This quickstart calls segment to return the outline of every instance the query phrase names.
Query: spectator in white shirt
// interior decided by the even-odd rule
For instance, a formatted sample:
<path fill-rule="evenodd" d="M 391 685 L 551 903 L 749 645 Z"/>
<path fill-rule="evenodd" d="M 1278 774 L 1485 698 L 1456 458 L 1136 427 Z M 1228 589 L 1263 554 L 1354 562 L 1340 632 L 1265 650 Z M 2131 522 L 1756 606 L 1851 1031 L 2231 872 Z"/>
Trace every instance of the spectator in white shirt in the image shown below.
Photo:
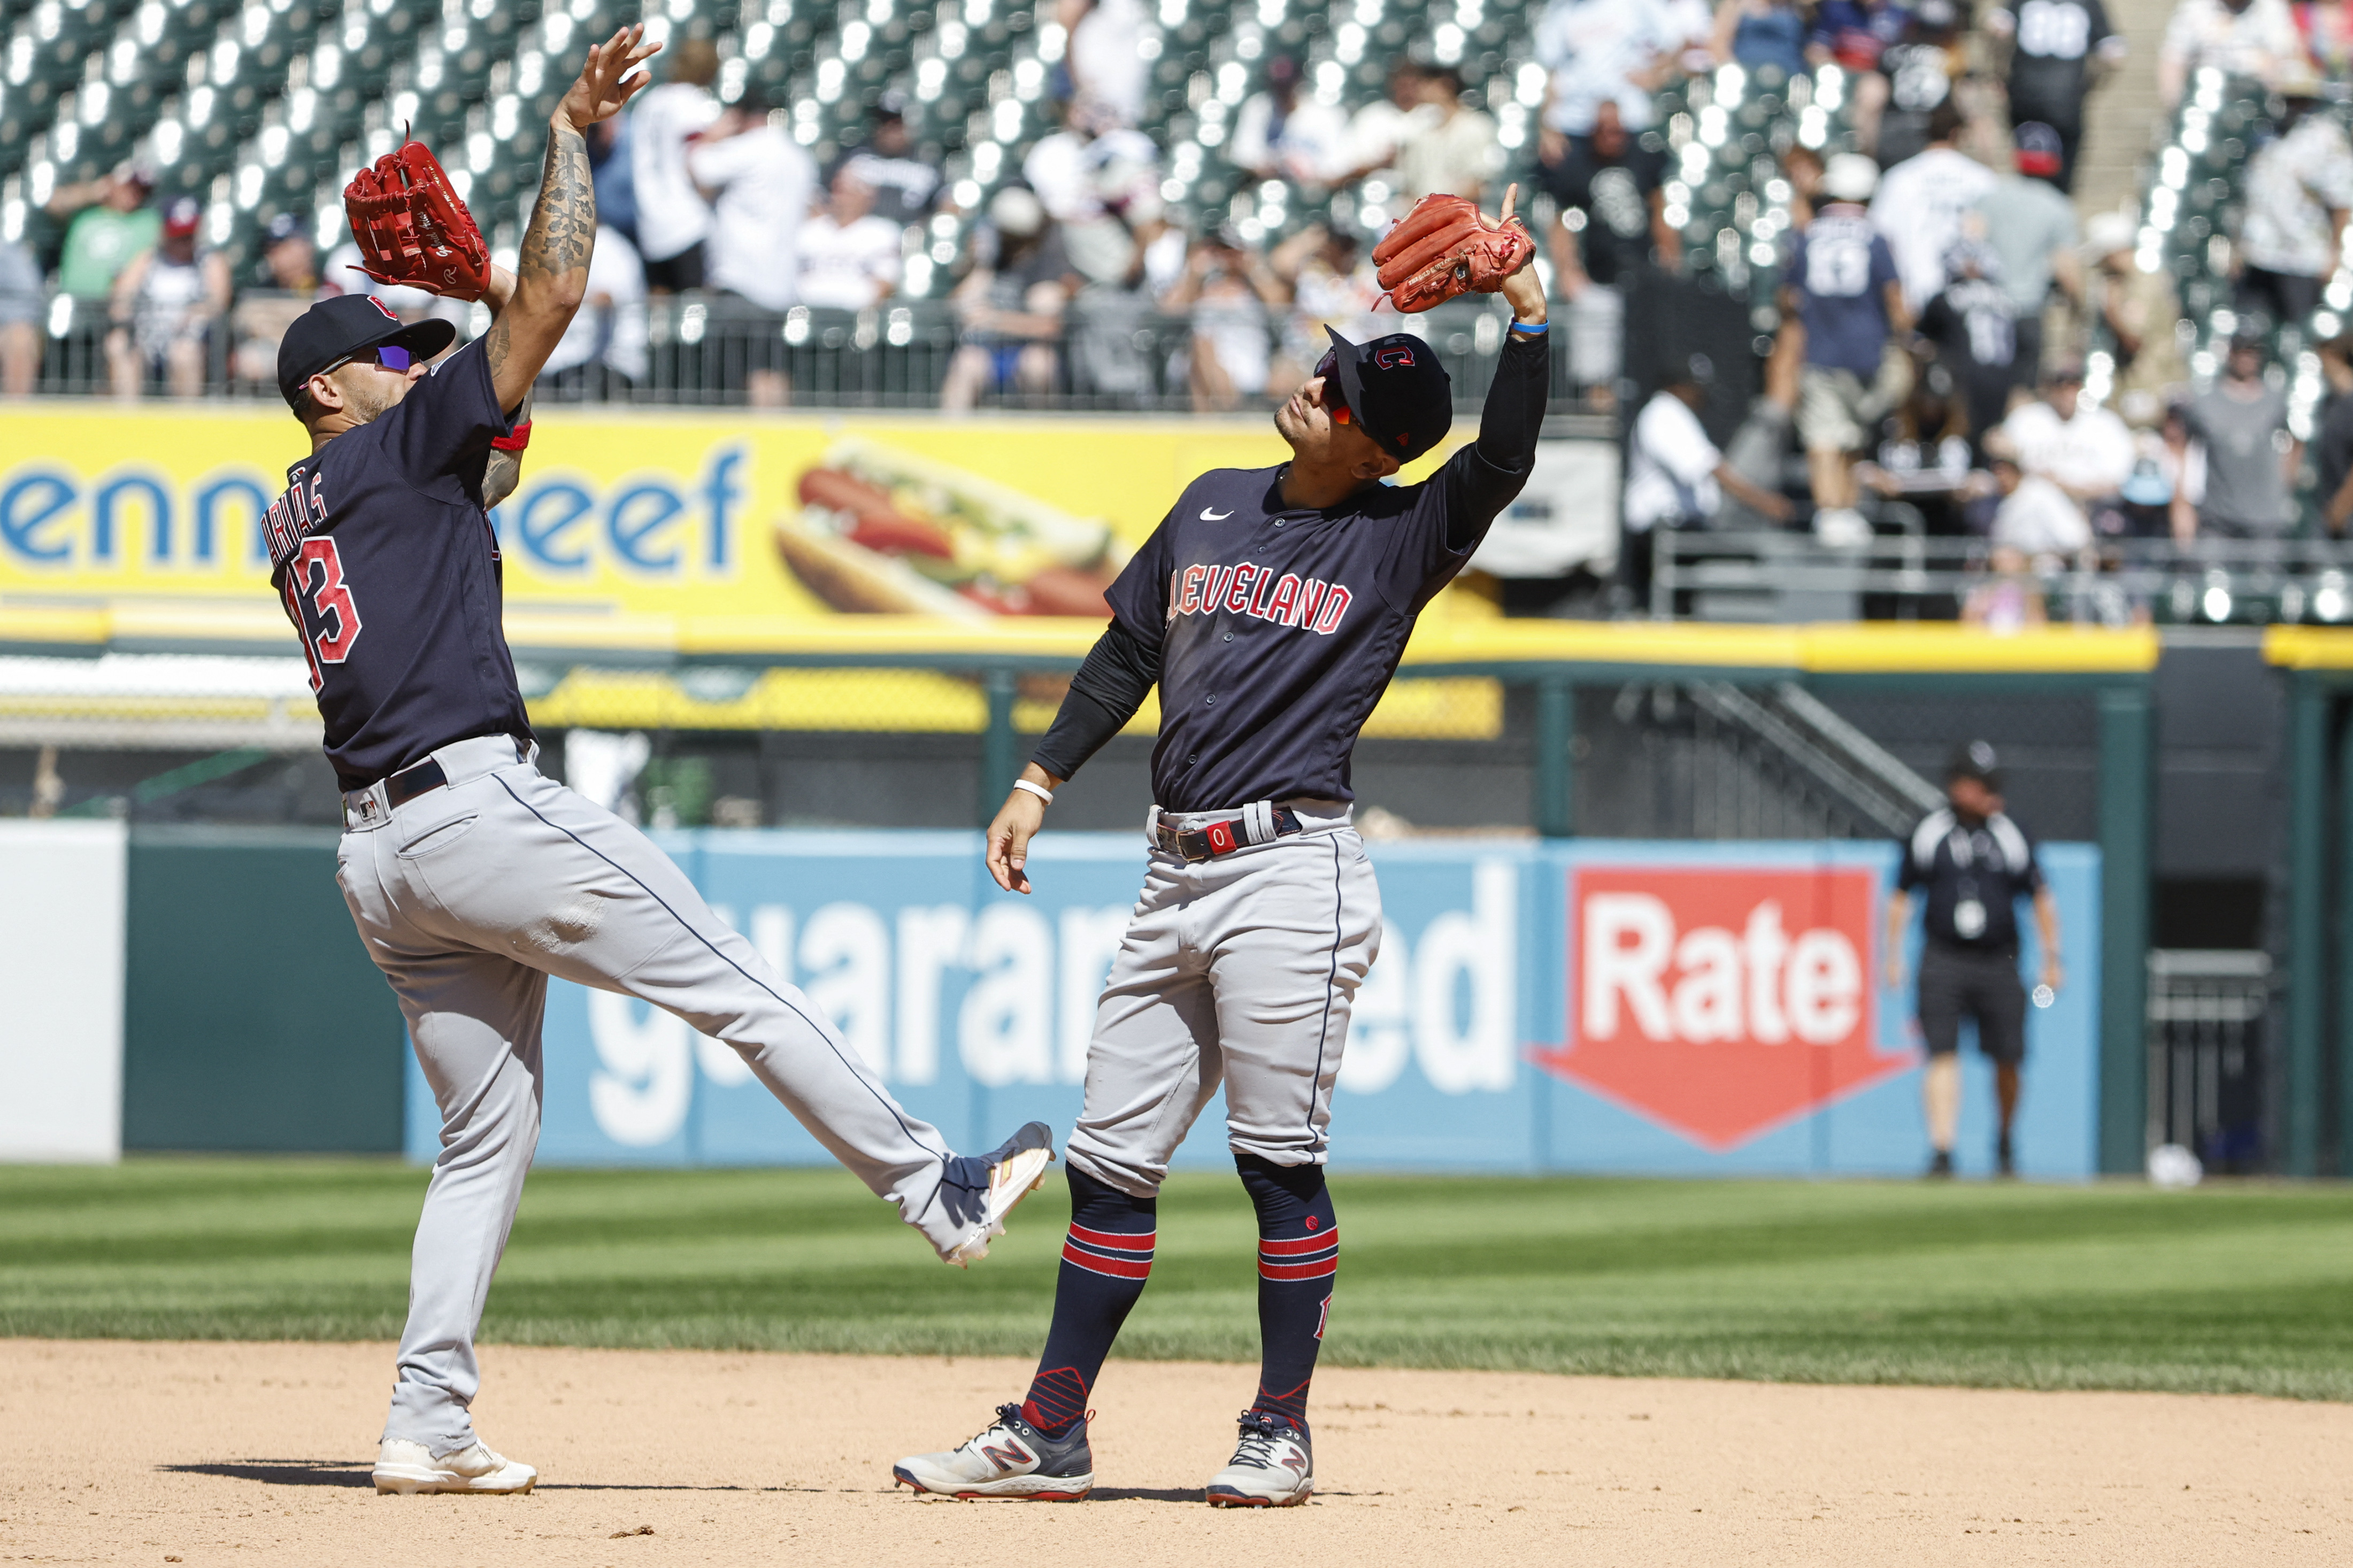
<path fill-rule="evenodd" d="M 1151 25 L 1137 0 L 1061 0 L 1058 17 L 1067 33 L 1066 59 L 1074 96 L 1087 98 L 1103 106 L 1119 125 L 1134 126 L 1142 120 L 1151 66 L 1142 48 Z"/>
<path fill-rule="evenodd" d="M 1963 237 L 1965 217 L 1997 186 L 1994 171 L 1957 151 L 1954 144 L 1964 122 L 1958 107 L 1949 99 L 1932 112 L 1927 129 L 1928 147 L 1884 172 L 1870 208 L 1873 226 L 1888 239 L 1903 285 L 1905 308 L 1915 317 L 1947 283 L 1943 259 L 1955 242 Z"/>
<path fill-rule="evenodd" d="M 2212 67 L 2229 77 L 2253 79 L 2268 86 L 2276 84 L 2284 71 L 2304 58 L 2303 45 L 2286 0 L 2181 0 L 2167 27 L 2157 64 L 2159 96 L 2168 110 L 2178 104 L 2188 82 L 2199 69 Z"/>
<path fill-rule="evenodd" d="M 1268 60 L 1265 89 L 1244 101 L 1238 113 L 1227 153 L 1231 162 L 1259 180 L 1284 178 L 1304 185 L 1325 187 L 1343 182 L 1351 172 L 1352 153 L 1347 120 L 1336 109 L 1301 93 L 1301 68 L 1295 58 L 1278 55 Z"/>
<path fill-rule="evenodd" d="M 749 89 L 696 143 L 689 162 L 695 186 L 713 204 L 705 281 L 709 288 L 736 298 L 729 312 L 744 324 L 744 388 L 754 406 L 781 406 L 787 394 L 781 337 L 767 319 L 796 303 L 797 243 L 815 190 L 815 167 L 809 154 L 771 120 L 766 103 L 756 89 Z M 722 361 L 731 382 L 733 355 Z M 644 188 L 640 185 L 641 228 Z"/>
<path fill-rule="evenodd" d="M 613 226 L 599 225 L 591 255 L 583 309 L 576 313 L 543 368 L 543 376 L 559 395 L 606 399 L 645 380 L 649 363 L 644 269 L 635 247 Z"/>
<path fill-rule="evenodd" d="M 874 192 L 846 170 L 835 176 L 828 204 L 809 217 L 799 232 L 799 301 L 811 306 L 860 310 L 877 305 L 896 288 L 902 276 L 902 228 L 873 212 Z"/>
<path fill-rule="evenodd" d="M 643 92 L 632 113 L 629 141 L 638 244 L 650 291 L 660 293 L 696 289 L 705 285 L 708 263 L 702 247 L 712 227 L 712 215 L 688 167 L 689 144 L 714 124 L 723 110 L 709 87 L 718 75 L 718 51 L 708 38 L 690 37 L 677 45 L 668 80 Z"/>
<path fill-rule="evenodd" d="M 2322 290 L 2338 266 L 2339 241 L 2353 204 L 2353 148 L 2342 126 L 2330 114 L 2313 112 L 2320 84 L 2306 75 L 2283 89 L 2288 107 L 2280 135 L 2253 155 L 2245 171 L 2245 207 L 2240 246 L 2243 265 L 2236 297 L 2241 313 L 2258 312 L 2278 326 L 2301 323 L 2318 305 Z"/>
<path fill-rule="evenodd" d="M 1447 66 L 1426 71 L 1422 78 L 1423 102 L 1434 112 L 1429 121 L 1412 129 L 1396 156 L 1400 195 L 1409 204 L 1430 193 L 1452 194 L 1480 202 L 1487 184 L 1500 172 L 1504 156 L 1493 119 L 1485 112 L 1465 107 L 1461 101 L 1462 82 L 1460 71 Z"/>
<path fill-rule="evenodd" d="M 1377 205 L 1398 190 L 1398 162 L 1407 141 L 1435 120 L 1435 111 L 1425 100 L 1422 66 L 1409 55 L 1399 55 L 1391 64 L 1386 95 L 1365 105 L 1349 121 L 1353 180 L 1377 180 L 1384 189 L 1364 191 L 1365 199 Z"/>
<path fill-rule="evenodd" d="M 2026 476 L 2050 480 L 2086 514 L 2111 505 L 2132 471 L 2137 455 L 2131 431 L 2114 412 L 2082 402 L 2083 372 L 2079 364 L 2063 363 L 2046 376 L 2040 400 L 2019 406 L 1988 440 L 1993 456 L 2012 458 Z"/>
<path fill-rule="evenodd" d="M 1652 572 L 1652 535 L 1657 529 L 1705 526 L 1716 515 L 1725 493 L 1775 522 L 1786 521 L 1791 511 L 1788 500 L 1752 482 L 1726 462 L 1697 417 L 1715 379 L 1714 364 L 1704 354 L 1693 354 L 1652 396 L 1635 420 L 1628 450 L 1619 571 L 1625 606 L 1641 614 L 1648 609 Z"/>

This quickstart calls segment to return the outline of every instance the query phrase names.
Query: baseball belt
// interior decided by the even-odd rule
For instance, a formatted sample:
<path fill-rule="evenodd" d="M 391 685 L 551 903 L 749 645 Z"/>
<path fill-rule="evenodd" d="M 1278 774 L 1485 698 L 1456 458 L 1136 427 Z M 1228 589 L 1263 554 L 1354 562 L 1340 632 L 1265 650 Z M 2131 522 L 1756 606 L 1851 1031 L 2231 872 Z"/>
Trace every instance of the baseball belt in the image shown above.
<path fill-rule="evenodd" d="M 1163 820 L 1166 814 L 1155 807 L 1151 825 L 1154 841 L 1162 850 L 1193 863 L 1209 860 L 1245 847 L 1271 842 L 1280 837 L 1299 834 L 1305 826 L 1292 810 L 1261 801 L 1245 805 L 1239 816 L 1189 828 L 1175 828 Z"/>

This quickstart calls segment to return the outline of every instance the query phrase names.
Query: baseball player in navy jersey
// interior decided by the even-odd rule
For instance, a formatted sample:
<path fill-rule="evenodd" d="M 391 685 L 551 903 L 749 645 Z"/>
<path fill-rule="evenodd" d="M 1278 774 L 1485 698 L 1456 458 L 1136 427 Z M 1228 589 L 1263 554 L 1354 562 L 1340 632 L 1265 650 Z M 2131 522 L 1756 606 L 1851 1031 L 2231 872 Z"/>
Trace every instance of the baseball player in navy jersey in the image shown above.
<path fill-rule="evenodd" d="M 1102 1363 L 1150 1276 L 1157 1194 L 1174 1150 L 1222 1081 L 1230 1148 L 1258 1215 L 1261 1373 L 1230 1462 L 1206 1488 L 1210 1504 L 1261 1506 L 1303 1503 L 1314 1489 L 1307 1390 L 1333 1300 L 1339 1234 L 1324 1180 L 1327 1121 L 1354 994 L 1376 956 L 1382 925 L 1378 889 L 1351 818 L 1350 757 L 1359 731 L 1390 679 L 1419 611 L 1462 566 L 1530 473 L 1549 385 L 1545 294 L 1525 263 L 1502 286 L 1514 314 L 1475 441 L 1410 488 L 1383 482 L 1446 436 L 1452 416 L 1450 380 L 1427 342 L 1402 333 L 1356 345 L 1333 333 L 1331 353 L 1274 416 L 1292 459 L 1271 469 L 1209 471 L 1188 486 L 1108 593 L 1114 617 L 1076 676 L 1055 722 L 987 835 L 987 864 L 1000 887 L 1027 893 L 1026 851 L 1055 789 L 1127 722 L 1156 682 L 1161 704 L 1145 883 L 1098 1005 L 1085 1077 L 1084 1111 L 1065 1149 L 1072 1209 L 1048 1340 L 1029 1394 L 958 1449 L 902 1459 L 894 1477 L 921 1490 L 963 1496 L 1071 1500 L 1093 1484 L 1087 1405 Z"/>
<path fill-rule="evenodd" d="M 480 1381 L 472 1341 L 540 1131 L 543 1005 L 549 974 L 647 1000 L 733 1047 L 784 1105 L 952 1263 L 975 1260 L 1051 1157 L 1045 1128 L 1033 1122 L 989 1156 L 955 1156 L 934 1129 L 905 1112 L 805 996 L 776 975 L 649 841 L 612 815 L 543 776 L 501 624 L 501 559 L 483 506 L 485 488 L 512 483 L 516 411 L 583 298 L 596 220 L 583 130 L 617 111 L 645 79 L 630 73 L 655 49 L 630 27 L 596 49 L 553 116 L 543 184 L 512 273 L 492 275 L 491 329 L 427 374 L 424 363 L 455 335 L 443 321 L 405 325 L 364 295 L 324 300 L 290 326 L 280 349 L 280 386 L 312 440 L 265 522 L 276 585 L 309 658 L 329 756 L 346 793 L 337 879 L 368 951 L 390 981 L 442 1119 L 441 1141 L 415 1238 L 409 1310 L 374 1481 L 381 1491 L 528 1491 L 537 1473 L 480 1442 L 468 1412 Z"/>

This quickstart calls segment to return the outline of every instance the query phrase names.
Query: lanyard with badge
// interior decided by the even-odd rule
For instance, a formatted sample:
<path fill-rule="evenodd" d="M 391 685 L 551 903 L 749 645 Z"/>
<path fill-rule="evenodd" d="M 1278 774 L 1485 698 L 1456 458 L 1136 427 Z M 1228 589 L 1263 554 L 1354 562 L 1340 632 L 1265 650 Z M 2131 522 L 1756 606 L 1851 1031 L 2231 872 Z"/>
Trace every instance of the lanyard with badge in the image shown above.
<path fill-rule="evenodd" d="M 1977 858 L 1973 833 L 1957 825 L 1947 840 L 1957 874 L 1956 900 L 1951 916 L 1955 935 L 1962 941 L 1975 941 L 1983 935 L 1987 925 L 1987 912 L 1971 869 Z"/>

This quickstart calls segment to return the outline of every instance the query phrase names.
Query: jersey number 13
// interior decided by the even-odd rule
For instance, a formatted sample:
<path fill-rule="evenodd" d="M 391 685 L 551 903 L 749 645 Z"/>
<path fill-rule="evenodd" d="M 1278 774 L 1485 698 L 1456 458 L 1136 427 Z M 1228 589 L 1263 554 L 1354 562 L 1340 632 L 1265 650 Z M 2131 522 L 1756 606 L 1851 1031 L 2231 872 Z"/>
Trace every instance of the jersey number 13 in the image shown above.
<path fill-rule="evenodd" d="M 344 575 L 335 540 L 330 535 L 304 540 L 296 557 L 286 564 L 282 592 L 286 607 L 301 638 L 314 691 L 322 688 L 322 665 L 343 663 L 362 629 L 361 620 Z"/>

